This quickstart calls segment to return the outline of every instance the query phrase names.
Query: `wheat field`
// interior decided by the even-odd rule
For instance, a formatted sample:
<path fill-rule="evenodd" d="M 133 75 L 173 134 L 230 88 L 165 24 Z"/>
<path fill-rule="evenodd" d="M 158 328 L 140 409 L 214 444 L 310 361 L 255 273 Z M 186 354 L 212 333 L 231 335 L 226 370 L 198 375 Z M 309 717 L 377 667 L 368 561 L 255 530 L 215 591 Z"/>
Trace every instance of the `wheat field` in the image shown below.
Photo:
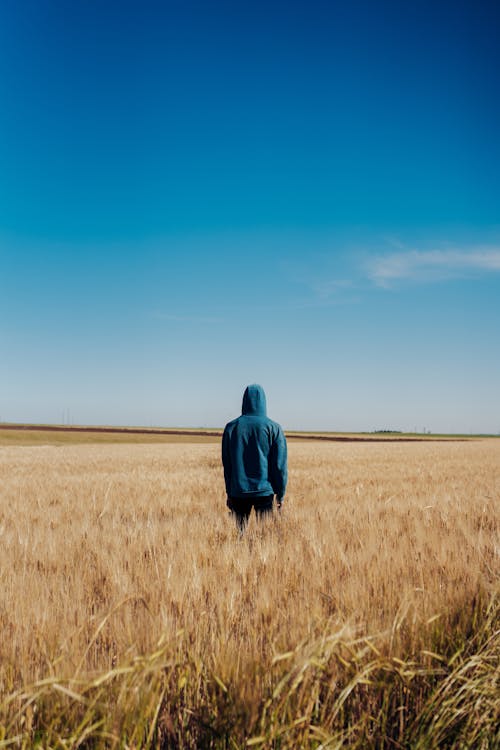
<path fill-rule="evenodd" d="M 259 525 L 253 517 L 242 538 L 226 509 L 218 441 L 194 443 L 5 446 L 0 449 L 0 746 L 170 748 L 499 747 L 499 559 L 500 441 L 495 439 L 421 442 L 322 443 L 289 441 L 289 489 L 282 513 Z"/>

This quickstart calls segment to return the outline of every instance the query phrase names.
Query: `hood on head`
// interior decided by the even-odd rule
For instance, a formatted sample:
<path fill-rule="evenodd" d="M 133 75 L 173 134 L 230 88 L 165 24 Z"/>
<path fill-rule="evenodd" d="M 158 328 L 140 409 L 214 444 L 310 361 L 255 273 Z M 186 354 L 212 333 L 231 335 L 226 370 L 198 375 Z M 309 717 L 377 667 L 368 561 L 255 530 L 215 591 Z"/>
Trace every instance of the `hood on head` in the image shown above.
<path fill-rule="evenodd" d="M 266 398 L 264 390 L 260 385 L 253 384 L 246 387 L 243 397 L 242 410 L 242 415 L 253 415 L 266 416 Z"/>

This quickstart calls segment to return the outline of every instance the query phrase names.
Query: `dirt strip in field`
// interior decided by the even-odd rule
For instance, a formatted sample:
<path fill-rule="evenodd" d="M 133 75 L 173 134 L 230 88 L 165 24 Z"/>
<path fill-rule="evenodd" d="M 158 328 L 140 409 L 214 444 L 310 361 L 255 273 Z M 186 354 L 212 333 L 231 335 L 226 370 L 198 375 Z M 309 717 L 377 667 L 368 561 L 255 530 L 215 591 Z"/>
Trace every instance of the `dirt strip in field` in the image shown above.
<path fill-rule="evenodd" d="M 205 429 L 147 428 L 99 426 L 47 425 L 23 424 L 0 424 L 0 431 L 48 432 L 65 433 L 87 433 L 99 435 L 114 434 L 122 436 L 130 435 L 155 436 L 167 437 L 171 436 L 194 437 L 222 437 L 222 429 Z M 410 436 L 403 434 L 335 434 L 286 432 L 287 439 L 338 442 L 401 442 L 458 441 L 476 439 L 483 436 L 437 436 L 433 435 L 425 436 Z"/>

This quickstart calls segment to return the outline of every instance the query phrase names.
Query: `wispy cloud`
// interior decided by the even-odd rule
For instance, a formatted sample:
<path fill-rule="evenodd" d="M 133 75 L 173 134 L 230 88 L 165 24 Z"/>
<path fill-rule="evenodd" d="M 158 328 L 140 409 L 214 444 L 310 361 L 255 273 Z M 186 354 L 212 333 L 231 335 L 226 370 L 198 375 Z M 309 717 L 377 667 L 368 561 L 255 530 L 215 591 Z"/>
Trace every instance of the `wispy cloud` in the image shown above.
<path fill-rule="evenodd" d="M 353 282 L 348 279 L 332 279 L 325 278 L 321 279 L 316 279 L 311 282 L 309 286 L 313 291 L 317 299 L 322 300 L 326 300 L 339 295 L 340 293 L 353 288 Z"/>
<path fill-rule="evenodd" d="M 219 323 L 223 321 L 223 317 L 218 317 L 211 315 L 197 315 L 173 314 L 156 311 L 152 313 L 152 317 L 159 320 L 175 323 L 181 323 L 208 324 Z"/>
<path fill-rule="evenodd" d="M 357 302 L 358 282 L 349 277 L 352 272 L 352 262 L 346 263 L 344 259 L 332 259 L 332 255 L 325 252 L 317 253 L 305 247 L 304 254 L 307 259 L 281 260 L 279 264 L 282 276 L 290 290 L 293 286 L 294 301 L 292 305 L 293 309 L 324 307 Z"/>
<path fill-rule="evenodd" d="M 413 249 L 380 256 L 371 259 L 367 265 L 367 273 L 372 282 L 381 287 L 389 288 L 399 281 L 430 282 L 447 280 L 455 278 L 470 278 L 486 272 L 500 272 L 500 247 L 485 247 L 466 251 L 451 249 L 442 250 L 438 249 L 423 251 Z"/>

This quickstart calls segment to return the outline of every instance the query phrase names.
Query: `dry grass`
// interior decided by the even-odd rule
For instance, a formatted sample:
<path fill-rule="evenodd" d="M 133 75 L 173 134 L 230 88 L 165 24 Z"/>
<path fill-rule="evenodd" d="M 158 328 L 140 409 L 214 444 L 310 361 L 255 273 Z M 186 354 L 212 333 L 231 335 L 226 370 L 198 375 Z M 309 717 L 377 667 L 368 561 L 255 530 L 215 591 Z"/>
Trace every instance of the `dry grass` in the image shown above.
<path fill-rule="evenodd" d="M 105 428 L 97 428 L 98 432 L 84 428 L 62 427 L 58 429 L 38 429 L 34 427 L 15 429 L 0 426 L 0 447 L 9 446 L 66 446 L 84 444 L 90 445 L 101 444 L 148 444 L 179 443 L 190 444 L 194 443 L 209 444 L 220 443 L 220 437 L 200 432 L 193 435 L 191 430 L 182 430 L 182 434 L 173 434 L 166 431 L 161 435 L 145 428 L 143 432 L 131 431 L 124 428 L 122 432 L 112 431 L 107 432 Z"/>
<path fill-rule="evenodd" d="M 363 444 L 290 443 L 290 487 L 283 517 L 260 527 L 253 520 L 242 540 L 226 512 L 218 444 L 101 445 L 5 447 L 0 450 L 0 681 L 3 698 L 0 713 L 0 742 L 42 746 L 205 747 L 341 747 L 437 747 L 454 738 L 477 739 L 477 747 L 498 747 L 498 619 L 500 442 L 487 440 L 461 443 Z"/>

